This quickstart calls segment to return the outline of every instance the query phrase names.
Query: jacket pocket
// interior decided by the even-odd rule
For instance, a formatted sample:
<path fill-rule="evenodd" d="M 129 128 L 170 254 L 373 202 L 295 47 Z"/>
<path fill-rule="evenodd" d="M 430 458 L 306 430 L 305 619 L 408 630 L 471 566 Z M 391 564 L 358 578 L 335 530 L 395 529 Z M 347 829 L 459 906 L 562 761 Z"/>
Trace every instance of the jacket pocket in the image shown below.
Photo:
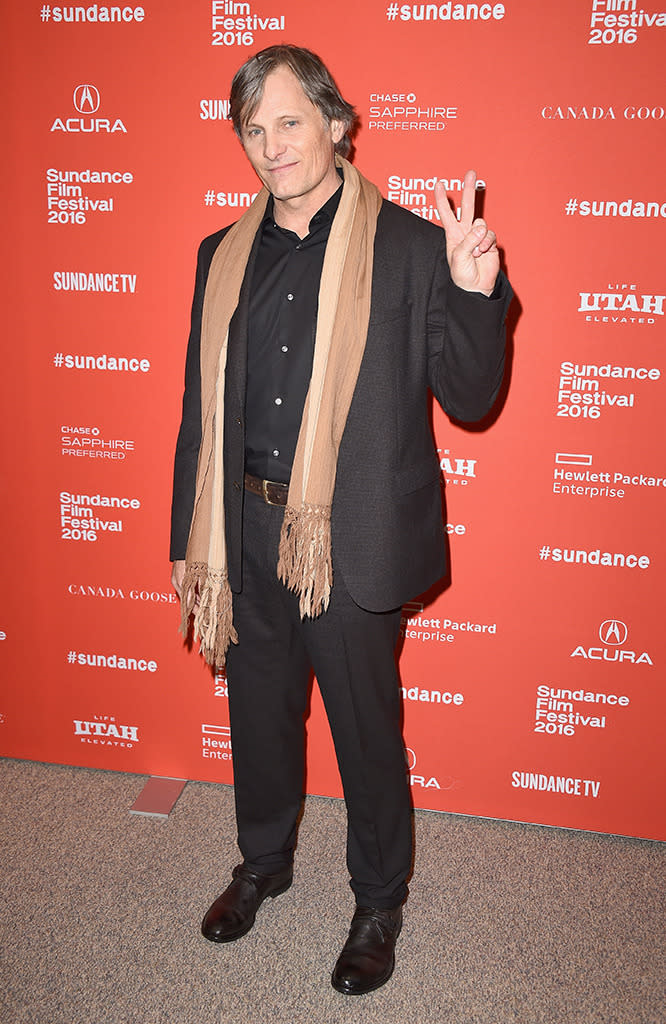
<path fill-rule="evenodd" d="M 440 471 L 434 451 L 429 458 L 423 459 L 401 471 L 397 477 L 397 486 L 400 493 L 406 494 L 432 483 L 438 479 Z"/>

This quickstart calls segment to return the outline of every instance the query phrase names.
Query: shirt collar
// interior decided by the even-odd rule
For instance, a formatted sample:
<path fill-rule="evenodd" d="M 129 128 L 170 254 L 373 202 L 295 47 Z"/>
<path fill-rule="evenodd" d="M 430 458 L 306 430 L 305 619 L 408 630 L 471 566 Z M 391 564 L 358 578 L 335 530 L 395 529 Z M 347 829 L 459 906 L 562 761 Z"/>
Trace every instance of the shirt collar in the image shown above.
<path fill-rule="evenodd" d="M 326 222 L 332 222 L 340 202 L 344 183 L 342 182 L 333 194 L 313 216 L 309 222 L 308 229 L 309 235 L 314 230 L 322 225 Z M 262 225 L 268 222 L 274 223 L 274 196 L 270 194 L 268 200 Z"/>

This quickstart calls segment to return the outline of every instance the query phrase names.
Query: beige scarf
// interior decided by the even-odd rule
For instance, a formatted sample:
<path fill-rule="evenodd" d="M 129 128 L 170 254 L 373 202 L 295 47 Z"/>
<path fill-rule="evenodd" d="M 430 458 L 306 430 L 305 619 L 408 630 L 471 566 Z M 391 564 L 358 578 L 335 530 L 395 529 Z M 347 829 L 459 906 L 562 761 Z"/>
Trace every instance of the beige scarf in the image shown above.
<path fill-rule="evenodd" d="M 279 547 L 277 575 L 288 588 L 298 594 L 301 618 L 316 616 L 327 608 L 332 584 L 330 515 L 336 474 L 338 452 L 365 347 L 370 308 L 374 241 L 377 217 L 382 200 L 379 191 L 343 158 L 335 157 L 344 174 L 344 188 L 327 244 L 320 284 L 313 366 L 295 453 Z M 232 621 L 232 597 L 228 581 L 224 515 L 223 458 L 224 395 L 229 323 L 236 308 L 251 248 L 264 216 L 268 194 L 263 188 L 248 211 L 231 227 L 214 253 L 205 290 L 201 337 L 201 382 L 202 436 L 197 473 L 194 511 L 187 549 L 181 604 L 181 633 L 188 635 L 190 613 L 194 612 L 194 634 L 208 663 L 222 665 L 230 642 L 239 642 Z"/>

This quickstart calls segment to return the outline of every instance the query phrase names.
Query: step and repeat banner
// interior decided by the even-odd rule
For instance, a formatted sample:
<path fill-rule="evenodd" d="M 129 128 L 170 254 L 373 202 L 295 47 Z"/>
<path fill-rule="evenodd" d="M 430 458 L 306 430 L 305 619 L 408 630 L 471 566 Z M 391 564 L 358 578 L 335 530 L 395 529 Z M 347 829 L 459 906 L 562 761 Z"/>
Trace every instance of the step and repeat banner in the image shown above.
<path fill-rule="evenodd" d="M 2 388 L 4 497 L 0 510 L 5 572 L 0 609 L 0 751 L 6 756 L 229 783 L 232 773 L 226 685 L 178 635 L 178 606 L 167 563 L 172 458 L 179 417 L 196 251 L 201 238 L 239 217 L 259 187 L 226 118 L 232 73 L 252 52 L 276 42 L 294 42 L 318 51 L 361 116 L 354 161 L 388 198 L 428 221 L 438 221 L 432 188 L 439 177 L 458 206 L 464 172 L 472 166 L 481 178 L 478 205 L 498 234 L 517 297 L 512 309 L 507 380 L 496 416 L 480 427 L 463 428 L 434 408 L 433 426 L 441 462 L 452 573 L 448 583 L 404 608 L 400 664 L 408 768 L 415 806 L 666 840 L 662 760 L 666 653 L 664 598 L 666 464 L 663 446 L 666 400 L 663 143 L 666 127 L 663 57 L 666 14 L 650 0 L 568 0 L 557 3 L 352 3 L 306 5 L 293 0 L 146 0 L 142 5 L 50 4 L 10 0 L 5 5 L 5 160 L 2 167 L 7 244 Z M 316 688 L 309 723 L 308 792 L 341 795 L 333 748 Z"/>

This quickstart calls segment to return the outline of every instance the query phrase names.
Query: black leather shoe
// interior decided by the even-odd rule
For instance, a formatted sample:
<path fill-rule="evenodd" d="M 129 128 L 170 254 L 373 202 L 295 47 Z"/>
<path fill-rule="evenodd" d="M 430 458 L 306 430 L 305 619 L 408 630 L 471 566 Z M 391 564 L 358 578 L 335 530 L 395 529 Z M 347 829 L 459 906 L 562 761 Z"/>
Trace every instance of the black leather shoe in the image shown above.
<path fill-rule="evenodd" d="M 395 962 L 394 949 L 402 924 L 402 907 L 387 910 L 357 907 L 353 917 L 348 938 L 336 963 L 331 980 L 333 987 L 339 992 L 350 995 L 361 995 L 378 988 L 388 981 L 393 972 Z"/>
<path fill-rule="evenodd" d="M 215 942 L 230 942 L 243 936 L 252 928 L 258 909 L 265 898 L 269 897 L 274 898 L 286 891 L 292 884 L 292 866 L 280 873 L 271 875 L 263 875 L 252 871 L 242 864 L 235 867 L 232 873 L 233 881 L 228 887 L 215 901 L 206 914 L 202 923 L 202 933 L 209 940 Z"/>

